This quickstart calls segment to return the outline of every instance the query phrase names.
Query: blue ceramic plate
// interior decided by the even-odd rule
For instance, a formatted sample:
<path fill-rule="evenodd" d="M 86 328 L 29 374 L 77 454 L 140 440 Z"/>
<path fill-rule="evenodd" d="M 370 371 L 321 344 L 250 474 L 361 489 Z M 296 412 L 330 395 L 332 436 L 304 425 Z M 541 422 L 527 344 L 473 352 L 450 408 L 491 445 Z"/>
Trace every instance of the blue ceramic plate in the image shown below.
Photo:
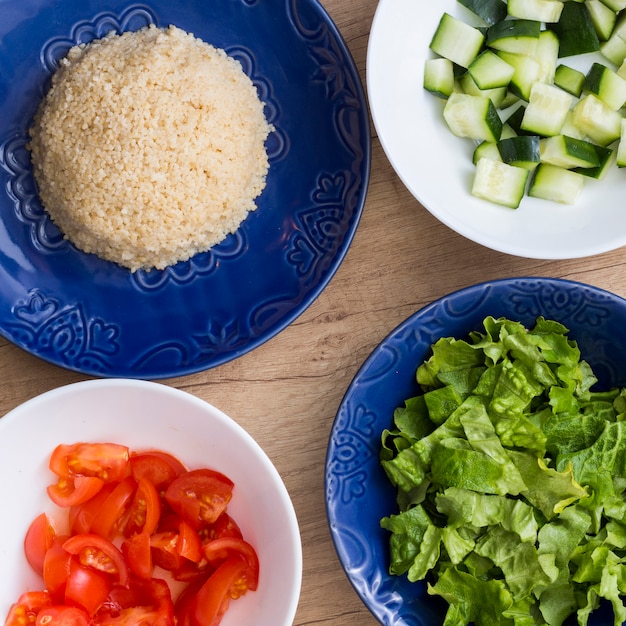
<path fill-rule="evenodd" d="M 267 341 L 301 314 L 329 282 L 344 257 L 356 229 L 364 203 L 369 176 L 370 154 L 369 122 L 362 86 L 353 60 L 334 24 L 317 0 L 149 0 L 138 4 L 122 0 L 0 0 L 0 321 L 0 333 L 20 347 L 57 365 L 92 375 L 146 378 L 163 378 L 196 372 L 228 362 Z M 73 45 L 100 37 L 110 31 L 136 30 L 150 23 L 162 26 L 173 24 L 237 57 L 265 100 L 267 117 L 276 129 L 267 142 L 271 165 L 266 188 L 258 202 L 258 210 L 250 214 L 237 233 L 209 251 L 165 270 L 132 273 L 97 257 L 80 252 L 62 238 L 39 204 L 27 150 L 27 130 L 59 59 Z"/>
<path fill-rule="evenodd" d="M 396 511 L 395 493 L 379 464 L 378 457 L 381 432 L 392 425 L 392 412 L 406 399 L 419 393 L 415 378 L 416 367 L 427 357 L 431 345 L 442 336 L 466 337 L 471 330 L 482 330 L 482 320 L 487 316 L 506 317 L 530 326 L 539 315 L 560 321 L 570 329 L 570 337 L 577 341 L 583 356 L 591 365 L 603 386 L 626 385 L 626 300 L 594 287 L 564 280 L 537 278 L 517 278 L 479 284 L 445 296 L 414 314 L 391 333 L 374 351 L 361 368 L 345 395 L 333 425 L 327 453 L 325 481 L 327 514 L 331 533 L 340 560 L 355 590 L 381 624 L 388 626 L 442 626 L 446 605 L 440 599 L 427 595 L 424 583 L 409 583 L 405 577 L 389 576 L 388 571 L 388 533 L 379 528 L 379 519 Z M 594 613 L 590 625 L 613 623 L 610 610 Z"/>

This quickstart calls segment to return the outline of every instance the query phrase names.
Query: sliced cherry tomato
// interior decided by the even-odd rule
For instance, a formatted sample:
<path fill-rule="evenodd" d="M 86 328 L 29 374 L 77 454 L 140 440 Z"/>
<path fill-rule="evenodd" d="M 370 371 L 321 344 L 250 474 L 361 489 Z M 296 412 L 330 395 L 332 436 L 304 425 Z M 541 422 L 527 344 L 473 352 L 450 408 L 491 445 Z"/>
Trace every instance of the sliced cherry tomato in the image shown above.
<path fill-rule="evenodd" d="M 55 605 L 41 610 L 37 616 L 35 626 L 91 626 L 92 622 L 88 614 L 80 608 L 61 605 Z"/>
<path fill-rule="evenodd" d="M 131 454 L 130 461 L 131 473 L 137 482 L 142 478 L 149 480 L 159 491 L 164 491 L 174 479 L 187 471 L 186 467 L 175 457 L 168 453 L 156 450 L 150 450 Z"/>
<path fill-rule="evenodd" d="M 129 579 L 129 571 L 121 551 L 110 541 L 98 535 L 92 534 L 73 535 L 63 543 L 63 549 L 73 555 L 77 555 L 81 564 L 112 576 L 113 581 L 123 586 L 128 585 Z"/>
<path fill-rule="evenodd" d="M 198 590 L 193 607 L 192 622 L 193 626 L 217 626 L 220 622 L 229 605 L 231 599 L 238 598 L 248 589 L 243 578 L 248 565 L 242 556 L 235 556 L 223 563 L 218 568 Z"/>
<path fill-rule="evenodd" d="M 96 615 L 95 620 L 98 625 L 103 626 L 174 626 L 174 608 L 170 590 L 166 581 L 159 579 L 142 580 L 132 577 L 128 588 L 115 587 L 112 591 L 109 598 L 103 605 L 103 610 Z"/>
<path fill-rule="evenodd" d="M 174 607 L 174 611 L 177 626 L 194 626 L 193 617 L 193 613 L 195 609 L 195 603 L 197 594 L 199 590 L 204 583 L 206 579 L 192 581 L 184 587 L 176 600 Z"/>
<path fill-rule="evenodd" d="M 216 471 L 209 469 L 190 470 L 175 479 L 165 492 L 165 498 L 174 511 L 196 528 L 215 522 L 224 511 L 231 499 L 234 483 L 226 476 Z"/>
<path fill-rule="evenodd" d="M 27 531 L 24 542 L 24 549 L 27 560 L 35 572 L 42 576 L 45 554 L 52 544 L 56 536 L 56 532 L 55 527 L 46 513 L 41 513 L 31 523 Z"/>
<path fill-rule="evenodd" d="M 74 557 L 70 562 L 70 568 L 65 591 L 65 603 L 74 606 L 78 606 L 85 610 L 90 616 L 94 615 L 108 596 L 113 585 L 110 577 L 103 572 L 88 566 L 81 564 L 78 558 Z"/>
<path fill-rule="evenodd" d="M 238 555 L 242 556 L 248 565 L 247 569 L 244 576 L 248 589 L 252 590 L 256 590 L 258 586 L 259 570 L 259 562 L 257 554 L 253 546 L 244 540 L 236 537 L 221 537 L 203 545 L 202 550 L 204 556 L 211 566 L 216 567 L 233 556 Z"/>
<path fill-rule="evenodd" d="M 52 600 L 48 591 L 30 591 L 22 594 L 15 603 L 11 605 L 10 609 L 5 621 L 4 626 L 25 626 L 29 624 L 35 624 L 37 615 L 44 609 L 52 605 Z"/>
<path fill-rule="evenodd" d="M 119 482 L 129 474 L 129 450 L 126 446 L 110 443 L 76 443 L 71 445 L 62 444 L 56 447 L 50 458 L 49 467 L 54 473 L 61 477 L 66 477 L 82 475 L 100 478 L 103 482 Z"/>
<path fill-rule="evenodd" d="M 137 533 L 143 532 L 151 534 L 157 529 L 161 515 L 161 501 L 157 490 L 153 483 L 145 478 L 140 478 L 137 483 L 137 488 L 130 506 L 128 518 L 124 530 L 124 536 L 129 537 Z"/>
<path fill-rule="evenodd" d="M 121 549 L 128 566 L 132 573 L 140 578 L 145 579 L 151 578 L 153 571 L 153 566 L 151 546 L 151 535 L 145 531 L 134 535 L 122 543 Z"/>
<path fill-rule="evenodd" d="M 48 486 L 47 491 L 48 495 L 53 502 L 61 507 L 70 507 L 82 504 L 92 498 L 101 490 L 104 482 L 97 477 L 81 476 L 73 477 L 60 477 L 56 483 Z"/>
<path fill-rule="evenodd" d="M 96 514 L 91 524 L 90 532 L 97 534 L 107 539 L 113 539 L 116 535 L 120 533 L 126 520 L 126 514 L 130 506 L 137 487 L 135 480 L 129 476 L 117 484 L 101 505 Z"/>
<path fill-rule="evenodd" d="M 177 548 L 178 542 L 178 533 L 175 531 L 161 531 L 153 534 L 150 539 L 153 560 L 154 564 L 170 572 L 178 571 L 183 565 L 184 561 Z"/>
<path fill-rule="evenodd" d="M 65 535 L 60 535 L 56 537 L 45 555 L 43 567 L 43 578 L 46 589 L 48 590 L 55 603 L 64 603 L 65 589 L 69 572 L 71 556 L 63 547 L 69 537 Z"/>
<path fill-rule="evenodd" d="M 243 535 L 239 527 L 235 521 L 227 512 L 223 512 L 217 519 L 215 522 L 202 528 L 199 533 L 202 541 L 204 544 L 210 540 L 225 536 L 243 538 Z"/>
<path fill-rule="evenodd" d="M 71 507 L 69 513 L 69 519 L 70 529 L 72 534 L 81 534 L 90 532 L 93 521 L 96 517 L 103 503 L 116 486 L 116 483 L 106 483 L 100 491 L 93 497 L 82 504 Z"/>

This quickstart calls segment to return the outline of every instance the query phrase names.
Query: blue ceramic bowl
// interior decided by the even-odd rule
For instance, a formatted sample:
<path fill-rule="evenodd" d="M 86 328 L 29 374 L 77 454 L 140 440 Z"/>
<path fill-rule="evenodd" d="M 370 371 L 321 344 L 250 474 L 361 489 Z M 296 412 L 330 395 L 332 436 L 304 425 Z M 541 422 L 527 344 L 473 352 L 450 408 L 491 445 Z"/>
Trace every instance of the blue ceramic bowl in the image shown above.
<path fill-rule="evenodd" d="M 317 0 L 149 0 L 139 3 L 126 0 L 0 0 L 0 288 L 0 333 L 20 347 L 57 365 L 92 375 L 143 378 L 163 378 L 196 372 L 225 363 L 259 346 L 288 325 L 312 303 L 333 276 L 344 257 L 359 222 L 369 180 L 370 136 L 368 112 L 358 71 L 337 28 Z M 251 213 L 236 233 L 211 250 L 161 271 L 131 272 L 76 249 L 60 236 L 39 203 L 26 144 L 28 128 L 58 63 L 72 45 L 86 43 L 111 31 L 136 30 L 151 23 L 164 27 L 173 24 L 226 51 L 239 60 L 266 104 L 266 115 L 276 129 L 267 140 L 270 171 L 256 211 Z"/>
<path fill-rule="evenodd" d="M 339 408 L 331 433 L 327 454 L 325 480 L 327 515 L 331 533 L 340 561 L 355 590 L 376 618 L 386 626 L 442 626 L 447 605 L 443 601 L 427 594 L 425 582 L 409 583 L 406 578 L 388 575 L 388 533 L 380 528 L 379 519 L 396 511 L 395 493 L 379 464 L 380 437 L 383 430 L 391 426 L 393 411 L 406 399 L 419 393 L 414 374 L 418 365 L 428 356 L 429 348 L 437 339 L 447 336 L 465 338 L 470 331 L 482 330 L 482 321 L 486 316 L 505 317 L 531 326 L 539 315 L 559 321 L 570 329 L 569 336 L 578 342 L 583 358 L 588 361 L 599 379 L 599 387 L 626 386 L 626 300 L 595 287 L 565 280 L 545 278 L 514 278 L 478 284 L 445 296 L 415 313 L 385 338 L 366 361 L 352 382 Z M 597 626 L 613 623 L 612 612 L 604 607 L 593 614 L 590 625 Z"/>

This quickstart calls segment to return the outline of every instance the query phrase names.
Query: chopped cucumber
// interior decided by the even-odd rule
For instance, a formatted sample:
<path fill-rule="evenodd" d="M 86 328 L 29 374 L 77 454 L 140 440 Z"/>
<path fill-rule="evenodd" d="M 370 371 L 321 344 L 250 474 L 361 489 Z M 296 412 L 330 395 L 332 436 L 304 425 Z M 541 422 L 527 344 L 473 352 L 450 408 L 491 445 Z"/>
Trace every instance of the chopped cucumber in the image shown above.
<path fill-rule="evenodd" d="M 573 97 L 568 93 L 553 85 L 537 82 L 532 86 L 528 103 L 520 126 L 522 130 L 544 136 L 556 135 L 560 133 L 568 112 L 573 102 Z"/>
<path fill-rule="evenodd" d="M 626 119 L 622 119 L 621 128 L 621 135 L 619 143 L 616 152 L 616 162 L 617 166 L 621 168 L 626 167 Z"/>
<path fill-rule="evenodd" d="M 574 204 L 580 195 L 584 187 L 584 178 L 578 173 L 551 164 L 541 163 L 535 170 L 528 191 L 529 196 L 543 199 L 564 204 Z"/>
<path fill-rule="evenodd" d="M 538 81 L 549 83 L 554 82 L 554 78 L 559 57 L 559 41 L 557 36 L 551 30 L 543 30 L 540 34 L 537 46 L 533 57 L 539 64 L 541 69 Z"/>
<path fill-rule="evenodd" d="M 598 51 L 601 46 L 589 10 L 585 4 L 572 1 L 563 2 L 563 9 L 559 21 L 553 24 L 546 25 L 557 35 L 559 42 L 559 57 L 566 57 Z"/>
<path fill-rule="evenodd" d="M 608 40 L 615 27 L 617 19 L 617 13 L 611 9 L 601 0 L 585 0 L 584 4 L 586 5 L 599 40 L 604 41 Z"/>
<path fill-rule="evenodd" d="M 520 98 L 524 100 L 528 101 L 531 89 L 534 84 L 541 79 L 542 71 L 541 65 L 536 59 L 531 56 L 503 51 L 501 51 L 497 54 L 510 65 L 514 67 L 514 73 L 509 86 L 509 90 Z"/>
<path fill-rule="evenodd" d="M 541 22 L 533 20 L 523 20 L 504 20 L 493 25 L 488 28 L 486 36 L 486 45 L 491 48 L 496 50 L 529 55 L 535 53 L 541 29 Z"/>
<path fill-rule="evenodd" d="M 568 66 L 561 64 L 557 66 L 554 79 L 554 83 L 560 88 L 576 97 L 581 95 L 585 78 L 585 74 L 578 70 Z"/>
<path fill-rule="evenodd" d="M 512 166 L 499 161 L 482 158 L 476 164 L 474 179 L 471 190 L 471 194 L 479 198 L 514 209 L 518 208 L 526 189 L 526 184 L 530 173 L 528 169 Z"/>
<path fill-rule="evenodd" d="M 468 71 L 476 84 L 481 89 L 490 89 L 504 87 L 508 87 L 515 70 L 513 67 L 490 50 L 486 49 L 470 64 Z"/>
<path fill-rule="evenodd" d="M 558 21 L 560 17 L 563 7 L 563 2 L 560 0 L 508 0 L 508 15 L 515 17 L 549 23 Z"/>
<path fill-rule="evenodd" d="M 614 64 L 618 66 L 626 59 L 626 41 L 616 33 L 615 33 L 610 36 L 608 40 L 601 43 L 600 46 L 600 51 L 603 56 Z"/>
<path fill-rule="evenodd" d="M 517 136 L 503 139 L 496 143 L 502 161 L 505 163 L 530 170 L 534 169 L 540 163 L 540 138 L 537 136 Z"/>
<path fill-rule="evenodd" d="M 491 89 L 481 89 L 475 82 L 469 72 L 467 72 L 458 80 L 462 93 L 472 95 L 486 97 L 492 101 L 495 107 L 501 107 L 504 99 L 507 93 L 507 86 L 495 87 Z"/>
<path fill-rule="evenodd" d="M 626 168 L 626 0 L 457 0 L 486 23 L 486 27 L 473 27 L 444 12 L 430 46 L 439 58 L 426 61 L 423 86 L 434 95 L 447 99 L 442 111 L 445 122 L 454 135 L 473 139 L 477 144 L 472 155 L 475 173 L 471 188 L 472 195 L 506 207 L 517 208 L 525 195 L 571 205 L 579 196 L 587 179 L 603 179 L 611 166 Z M 579 68 L 576 60 L 566 66 L 559 59 L 598 51 L 617 66 L 617 71 L 593 58 L 586 73 Z"/>
<path fill-rule="evenodd" d="M 467 137 L 477 140 L 498 141 L 501 135 L 502 122 L 493 103 L 488 97 L 465 94 L 453 93 L 448 99 L 444 108 L 443 115 L 448 126 L 453 133 L 460 137 Z"/>
<path fill-rule="evenodd" d="M 444 13 L 430 44 L 431 50 L 441 56 L 465 68 L 476 58 L 482 47 L 485 37 L 481 31 L 447 13 Z"/>
<path fill-rule="evenodd" d="M 620 76 L 613 70 L 599 63 L 594 62 L 586 75 L 583 87 L 584 91 L 594 94 L 604 102 L 612 109 L 616 111 L 622 107 L 626 101 L 626 80 Z"/>
<path fill-rule="evenodd" d="M 615 151 L 611 148 L 601 146 L 593 144 L 598 157 L 599 163 L 598 167 L 584 168 L 574 168 L 574 171 L 586 177 L 602 180 L 606 175 L 615 160 Z"/>
<path fill-rule="evenodd" d="M 605 5 L 616 13 L 626 8 L 626 0 L 601 0 Z"/>
<path fill-rule="evenodd" d="M 458 0 L 460 3 L 479 17 L 488 25 L 492 25 L 505 19 L 507 15 L 507 5 L 501 0 Z"/>
<path fill-rule="evenodd" d="M 606 146 L 619 138 L 621 133 L 621 122 L 622 116 L 593 94 L 587 94 L 574 106 L 572 120 L 577 127 L 594 142 L 602 146 Z"/>
<path fill-rule="evenodd" d="M 452 61 L 442 57 L 427 59 L 424 66 L 424 73 L 423 84 L 424 88 L 433 94 L 444 99 L 448 98 L 454 90 L 455 81 L 453 65 Z"/>
<path fill-rule="evenodd" d="M 564 135 L 560 135 L 542 139 L 540 143 L 540 157 L 542 162 L 549 163 L 566 169 L 598 167 L 600 163 L 594 144 L 584 140 L 571 137 Z"/>

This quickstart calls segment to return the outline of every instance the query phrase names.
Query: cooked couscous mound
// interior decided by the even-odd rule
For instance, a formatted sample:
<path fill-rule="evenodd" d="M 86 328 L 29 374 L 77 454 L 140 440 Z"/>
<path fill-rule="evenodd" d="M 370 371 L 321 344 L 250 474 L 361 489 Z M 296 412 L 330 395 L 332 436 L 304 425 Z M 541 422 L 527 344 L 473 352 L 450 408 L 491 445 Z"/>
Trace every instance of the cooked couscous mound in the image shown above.
<path fill-rule="evenodd" d="M 152 26 L 133 33 L 111 34 L 86 46 L 73 47 L 52 78 L 52 86 L 36 113 L 29 146 L 41 202 L 67 239 L 77 247 L 135 271 L 141 268 L 161 269 L 212 247 L 240 226 L 264 188 L 269 165 L 264 143 L 272 128 L 266 120 L 256 89 L 237 61 L 222 51 L 173 26 L 163 30 Z"/>

